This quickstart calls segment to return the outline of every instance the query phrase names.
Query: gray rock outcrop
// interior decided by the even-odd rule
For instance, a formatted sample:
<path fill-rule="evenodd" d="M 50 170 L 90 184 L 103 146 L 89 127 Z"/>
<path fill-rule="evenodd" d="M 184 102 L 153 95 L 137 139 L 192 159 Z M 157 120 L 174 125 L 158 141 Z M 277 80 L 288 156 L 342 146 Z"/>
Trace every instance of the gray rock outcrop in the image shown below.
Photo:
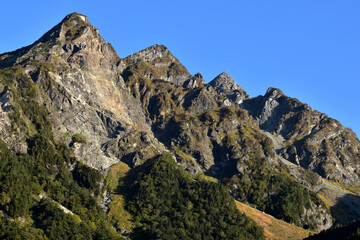
<path fill-rule="evenodd" d="M 224 96 L 237 104 L 242 104 L 243 100 L 248 98 L 249 96 L 234 80 L 230 75 L 225 72 L 224 72 L 220 74 L 210 82 L 209 83 L 220 95 Z"/>

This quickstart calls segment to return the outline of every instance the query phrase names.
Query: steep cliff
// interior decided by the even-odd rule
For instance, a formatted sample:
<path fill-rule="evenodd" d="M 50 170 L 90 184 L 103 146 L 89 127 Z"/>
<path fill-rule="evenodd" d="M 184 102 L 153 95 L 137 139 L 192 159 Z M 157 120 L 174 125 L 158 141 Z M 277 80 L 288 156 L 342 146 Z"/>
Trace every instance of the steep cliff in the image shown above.
<path fill-rule="evenodd" d="M 234 80 L 230 75 L 224 72 L 220 74 L 210 82 L 209 83 L 219 94 L 226 97 L 232 101 L 238 104 L 242 104 L 243 100 L 249 98 L 249 96 Z"/>

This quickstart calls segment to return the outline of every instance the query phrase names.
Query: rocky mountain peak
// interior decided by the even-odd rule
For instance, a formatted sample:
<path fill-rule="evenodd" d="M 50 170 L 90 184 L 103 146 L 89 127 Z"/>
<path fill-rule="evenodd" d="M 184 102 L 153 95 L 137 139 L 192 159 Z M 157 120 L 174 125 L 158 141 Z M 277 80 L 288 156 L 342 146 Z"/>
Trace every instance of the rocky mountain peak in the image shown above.
<path fill-rule="evenodd" d="M 163 64 L 166 64 L 164 60 L 167 60 L 167 62 L 173 62 L 178 61 L 172 54 L 168 49 L 166 46 L 162 45 L 155 44 L 145 49 L 135 53 L 127 57 L 127 59 L 131 60 L 132 62 L 136 63 L 140 61 L 149 62 L 157 61 L 161 59 L 162 59 Z M 159 66 L 159 64 L 156 65 Z"/>
<path fill-rule="evenodd" d="M 194 77 L 196 77 L 200 79 L 203 79 L 203 76 L 201 72 L 199 72 L 195 74 Z"/>
<path fill-rule="evenodd" d="M 267 98 L 271 98 L 275 99 L 285 95 L 281 90 L 277 88 L 269 87 L 266 92 L 265 97 Z"/>
<path fill-rule="evenodd" d="M 134 75 L 134 69 L 137 69 L 136 72 L 142 72 L 142 76 L 151 79 L 151 80 L 158 79 L 174 83 L 174 84 L 182 86 L 186 80 L 188 80 L 193 77 L 188 71 L 180 62 L 177 58 L 173 56 L 171 52 L 163 45 L 158 45 L 156 44 L 145 49 L 135 53 L 129 56 L 124 59 L 125 64 L 128 66 L 127 70 L 124 75 Z"/>
<path fill-rule="evenodd" d="M 72 12 L 74 13 L 69 14 L 63 19 L 61 23 L 63 24 L 67 24 L 69 23 L 74 25 L 79 24 L 83 24 L 87 26 L 91 26 L 90 21 L 89 23 L 88 17 L 82 14 L 76 12 Z"/>
<path fill-rule="evenodd" d="M 225 96 L 234 102 L 238 104 L 242 103 L 243 100 L 249 97 L 249 95 L 244 91 L 242 87 L 238 85 L 235 81 L 228 73 L 224 72 L 222 72 L 210 82 L 209 83 L 219 94 Z"/>
<path fill-rule="evenodd" d="M 224 72 L 223 72 L 220 74 L 212 80 L 209 84 L 215 88 L 215 90 L 238 90 L 241 88 L 228 73 Z"/>
<path fill-rule="evenodd" d="M 46 33 L 37 41 L 34 44 L 41 42 L 43 43 L 47 42 L 63 40 L 71 41 L 76 39 L 86 33 L 90 35 L 89 33 L 97 33 L 94 35 L 98 35 L 97 30 L 93 27 L 91 25 L 87 17 L 87 16 L 75 12 L 68 15 L 58 24 Z M 93 35 L 90 37 L 94 37 Z"/>
<path fill-rule="evenodd" d="M 30 62 L 39 61 L 51 62 L 54 58 L 58 59 L 57 64 L 75 63 L 79 65 L 79 67 L 88 67 L 91 65 L 102 65 L 107 64 L 108 66 L 117 64 L 120 60 L 112 46 L 103 39 L 96 28 L 90 24 L 87 16 L 77 13 L 71 13 L 65 17 L 62 21 L 29 46 L 20 49 L 6 54 L 6 57 L 2 57 L 0 61 L 0 66 L 11 66 L 17 64 L 25 65 Z"/>

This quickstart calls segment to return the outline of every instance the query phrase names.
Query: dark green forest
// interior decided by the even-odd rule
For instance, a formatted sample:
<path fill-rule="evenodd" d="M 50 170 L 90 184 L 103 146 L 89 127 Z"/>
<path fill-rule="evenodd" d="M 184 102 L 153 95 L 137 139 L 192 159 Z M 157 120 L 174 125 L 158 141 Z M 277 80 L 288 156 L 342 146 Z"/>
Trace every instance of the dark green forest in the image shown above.
<path fill-rule="evenodd" d="M 130 171 L 125 181 L 129 195 L 128 198 L 128 211 L 134 215 L 134 239 L 264 239 L 263 230 L 259 227 L 254 222 L 238 211 L 233 200 L 225 187 L 219 184 L 200 180 L 195 180 L 188 172 L 177 166 L 171 155 L 167 154 L 148 161 L 141 166 Z"/>
<path fill-rule="evenodd" d="M 96 179 L 100 180 L 101 176 L 99 172 L 88 167 L 83 166 L 70 156 L 68 148 L 62 145 L 54 146 L 45 138 L 40 135 L 33 138 L 30 154 L 21 154 L 15 157 L 2 141 L 0 141 L 0 207 L 2 212 L 0 238 L 11 239 L 20 239 L 29 238 L 23 236 L 31 236 L 35 239 L 39 238 L 60 239 L 69 239 L 73 237 L 77 239 L 121 239 L 107 222 L 105 214 L 98 204 L 99 181 L 92 181 Z M 70 210 L 73 214 L 67 214 L 61 209 L 59 204 Z M 67 167 L 73 164 L 77 165 L 74 171 L 70 172 Z M 85 177 L 83 171 L 89 172 Z M 12 221 L 8 219 L 16 219 L 20 221 Z"/>
<path fill-rule="evenodd" d="M 328 229 L 310 237 L 306 238 L 306 240 L 340 240 L 338 239 L 345 240 L 359 240 L 360 238 L 360 222 L 359 220 L 351 223 L 345 226 L 339 225 L 333 228 Z"/>
<path fill-rule="evenodd" d="M 314 229 L 316 225 L 315 219 L 300 219 L 305 209 L 311 208 L 311 204 L 315 204 L 318 206 L 323 205 L 320 199 L 306 188 L 302 186 L 291 178 L 286 168 L 278 166 L 277 170 L 266 168 L 266 159 L 262 158 L 258 158 L 248 164 L 248 175 L 238 174 L 229 179 L 225 178 L 223 179 L 223 183 L 227 185 L 232 191 L 233 196 L 240 201 L 256 206 L 257 209 L 268 213 L 277 218 L 304 228 L 307 229 Z M 241 186 L 234 189 L 230 187 L 234 185 Z"/>

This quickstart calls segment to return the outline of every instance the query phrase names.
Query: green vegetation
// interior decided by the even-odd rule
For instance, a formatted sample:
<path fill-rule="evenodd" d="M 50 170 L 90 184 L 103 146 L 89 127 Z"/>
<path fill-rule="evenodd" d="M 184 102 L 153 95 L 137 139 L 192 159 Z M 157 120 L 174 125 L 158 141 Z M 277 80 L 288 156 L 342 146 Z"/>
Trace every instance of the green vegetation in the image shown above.
<path fill-rule="evenodd" d="M 86 144 L 87 143 L 86 139 L 83 135 L 79 134 L 74 134 L 72 137 L 72 141 L 73 143 L 77 142 L 78 143 L 82 143 Z"/>
<path fill-rule="evenodd" d="M 73 14 L 72 15 L 68 15 L 68 19 L 65 20 L 65 22 L 63 22 L 63 26 L 67 27 L 66 28 L 65 30 L 66 32 L 65 34 L 66 40 L 70 41 L 74 40 L 80 36 L 82 35 L 86 28 L 85 24 L 84 24 L 82 19 L 78 16 L 80 15 Z M 78 22 L 74 25 L 74 21 Z"/>
<path fill-rule="evenodd" d="M 0 157 L 1 161 L 0 170 L 0 209 L 8 216 L 13 219 L 20 217 L 26 219 L 27 225 L 17 224 L 13 224 L 13 228 L 20 228 L 21 232 L 42 232 L 38 230 L 43 229 L 45 235 L 50 239 L 60 239 L 83 236 L 85 238 L 102 239 L 116 239 L 118 236 L 106 221 L 105 214 L 98 206 L 96 198 L 91 195 L 94 193 L 99 195 L 99 189 L 97 180 L 101 180 L 101 174 L 95 170 L 82 166 L 79 162 L 73 174 L 68 169 L 69 165 L 76 160 L 70 156 L 70 151 L 63 145 L 54 145 L 46 138 L 40 135 L 37 135 L 30 140 L 31 149 L 29 154 L 22 154 L 15 156 L 7 148 L 4 142 L 0 141 Z M 46 196 L 46 198 L 51 199 L 67 208 L 71 211 L 79 216 L 81 224 L 74 224 L 77 219 L 68 214 L 66 214 L 56 205 L 45 199 L 39 201 L 40 196 Z M 4 231 L 8 234 L 14 234 L 10 232 Z M 80 235 L 84 233 L 88 235 Z"/>
<path fill-rule="evenodd" d="M 194 178 L 199 180 L 211 182 L 218 183 L 218 179 L 214 178 L 210 176 L 208 176 L 204 174 L 199 174 L 201 175 L 196 176 L 196 178 Z"/>
<path fill-rule="evenodd" d="M 335 227 L 321 232 L 315 235 L 306 238 L 306 240 L 340 240 L 338 239 L 345 240 L 351 240 L 360 239 L 360 221 L 358 220 L 359 221 L 355 221 L 348 225 L 344 226 L 339 225 Z"/>
<path fill-rule="evenodd" d="M 0 239 L 22 240 L 25 239 L 48 239 L 44 233 L 43 229 L 34 228 L 29 224 L 23 224 L 18 221 L 15 221 L 11 220 L 4 216 L 0 216 Z"/>
<path fill-rule="evenodd" d="M 193 100 L 197 90 L 184 90 L 180 92 L 169 83 L 154 80 L 152 85 L 147 85 L 148 81 L 143 80 L 142 76 L 148 76 L 152 67 L 150 63 L 140 62 L 128 68 L 124 78 L 134 91 L 134 96 L 139 97 L 147 108 L 150 118 L 155 120 L 153 126 L 154 132 L 162 143 L 172 149 L 178 160 L 182 165 L 191 168 L 197 165 L 201 167 L 210 157 L 205 156 L 208 146 L 214 159 L 214 171 L 207 172 L 229 186 L 239 200 L 250 203 L 260 209 L 288 222 L 311 229 L 316 229 L 318 223 L 313 219 L 305 216 L 304 209 L 310 209 L 315 205 L 320 206 L 322 201 L 312 194 L 293 179 L 285 169 L 270 170 L 267 158 L 274 158 L 275 154 L 272 140 L 263 133 L 249 115 L 246 110 L 229 107 L 215 108 L 196 115 L 191 115 L 187 111 Z M 306 178 L 311 182 L 316 182 L 316 176 L 306 172 Z M 183 96 L 183 104 L 178 104 L 179 96 Z M 215 97 L 212 102 L 217 102 Z M 236 189 L 232 189 L 235 184 Z"/>
<path fill-rule="evenodd" d="M 237 210 L 233 200 L 225 188 L 219 184 L 200 180 L 196 181 L 182 168 L 178 167 L 170 155 L 168 154 L 149 160 L 141 166 L 130 171 L 126 179 L 126 186 L 128 186 L 127 207 L 128 211 L 133 214 L 135 227 L 133 231 L 133 239 L 264 239 L 263 231 L 251 220 Z"/>
<path fill-rule="evenodd" d="M 15 101 L 11 107 L 11 111 L 9 115 L 11 120 L 13 130 L 19 128 L 29 136 L 33 136 L 36 132 L 51 139 L 52 139 L 52 131 L 50 122 L 48 119 L 48 113 L 45 106 L 38 104 L 39 92 L 38 87 L 24 71 L 20 66 L 11 67 L 11 68 L 0 69 L 0 81 L 6 86 L 5 89 L 10 90 Z M 32 126 L 28 126 L 25 119 L 28 119 L 32 124 Z"/>
<path fill-rule="evenodd" d="M 74 25 L 76 26 L 69 28 L 71 29 L 68 29 L 65 35 L 66 39 L 67 40 L 71 41 L 81 36 L 85 30 L 86 28 L 86 26 L 83 26 L 79 24 L 78 25 Z"/>
<path fill-rule="evenodd" d="M 98 237 L 94 234 L 92 237 L 91 231 L 92 231 L 90 223 L 80 221 L 75 217 L 70 214 L 63 213 L 63 210 L 58 207 L 57 204 L 46 199 L 45 200 L 41 200 L 39 204 L 35 207 L 33 209 L 35 217 L 35 226 L 38 228 L 43 230 L 49 239 L 66 239 L 70 237 L 74 239 L 91 239 L 94 237 Z"/>
<path fill-rule="evenodd" d="M 229 179 L 222 180 L 231 188 L 235 185 L 239 187 L 233 188 L 233 193 L 236 198 L 243 202 L 256 206 L 257 209 L 267 212 L 275 217 L 302 227 L 306 229 L 316 229 L 316 222 L 312 219 L 301 219 L 305 209 L 309 209 L 311 206 L 311 202 L 318 206 L 323 205 L 320 199 L 313 194 L 307 189 L 303 187 L 298 183 L 291 179 L 286 173 L 286 171 L 281 169 L 277 172 L 276 172 L 265 167 L 266 159 L 259 159 L 248 164 L 247 175 L 238 174 Z"/>
<path fill-rule="evenodd" d="M 111 202 L 108 206 L 109 209 L 108 214 L 108 218 L 109 222 L 115 226 L 119 230 L 122 232 L 131 232 L 133 227 L 132 219 L 132 215 L 125 209 L 125 198 L 126 192 L 124 192 L 125 188 L 124 187 L 124 178 L 130 169 L 125 163 L 121 162 L 120 163 L 113 165 L 110 170 L 106 177 L 105 186 L 106 190 L 110 193 Z"/>
<path fill-rule="evenodd" d="M 99 195 L 100 193 L 100 183 L 102 179 L 102 176 L 100 172 L 79 162 L 76 166 L 72 173 L 73 173 L 74 180 L 80 185 L 78 186 L 84 187 L 89 189 L 95 193 L 95 195 Z"/>
<path fill-rule="evenodd" d="M 264 233 L 267 239 L 272 240 L 286 240 L 284 239 L 293 240 L 299 240 L 303 239 L 313 233 L 300 227 L 288 223 L 275 218 L 274 217 L 240 202 L 235 201 L 237 208 L 247 216 L 254 220 L 259 225 L 264 228 Z"/>
<path fill-rule="evenodd" d="M 100 183 L 102 179 L 100 172 L 83 165 L 76 160 L 66 146 L 55 141 L 52 132 L 52 128 L 48 116 L 48 112 L 45 106 L 38 103 L 40 91 L 30 78 L 20 66 L 0 70 L 0 80 L 6 89 L 10 89 L 13 96 L 13 100 L 10 111 L 14 132 L 25 137 L 28 145 L 28 153 L 19 153 L 15 155 L 10 151 L 4 142 L 0 139 L 0 209 L 3 214 L 0 224 L 0 238 L 17 239 L 117 239 L 121 238 L 106 220 L 105 214 L 98 204 L 98 197 L 100 193 Z M 72 213 L 65 213 L 61 206 L 67 209 Z M 70 169 L 75 163 L 75 168 L 71 173 Z"/>

